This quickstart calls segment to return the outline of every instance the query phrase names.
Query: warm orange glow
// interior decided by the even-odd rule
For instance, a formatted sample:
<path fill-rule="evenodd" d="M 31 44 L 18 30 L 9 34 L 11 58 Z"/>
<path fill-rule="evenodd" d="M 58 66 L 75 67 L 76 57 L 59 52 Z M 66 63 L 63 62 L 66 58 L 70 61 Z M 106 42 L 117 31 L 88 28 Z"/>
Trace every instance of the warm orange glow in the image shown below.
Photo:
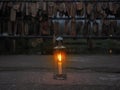
<path fill-rule="evenodd" d="M 61 53 L 57 55 L 58 60 L 61 61 L 62 60 L 62 56 Z"/>
<path fill-rule="evenodd" d="M 63 62 L 63 64 L 66 59 L 66 53 L 63 51 L 57 50 L 59 51 L 55 50 L 57 51 L 54 51 L 54 59 L 56 63 L 56 61 L 59 62 Z"/>

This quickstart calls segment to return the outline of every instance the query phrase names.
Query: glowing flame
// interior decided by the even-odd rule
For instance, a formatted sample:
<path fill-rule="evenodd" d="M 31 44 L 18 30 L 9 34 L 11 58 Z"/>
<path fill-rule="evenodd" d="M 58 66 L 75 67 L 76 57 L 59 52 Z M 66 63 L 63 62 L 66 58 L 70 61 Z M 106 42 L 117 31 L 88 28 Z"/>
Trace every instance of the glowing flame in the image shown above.
<path fill-rule="evenodd" d="M 58 54 L 58 60 L 61 61 L 62 59 L 62 55 L 61 54 L 62 53 Z"/>

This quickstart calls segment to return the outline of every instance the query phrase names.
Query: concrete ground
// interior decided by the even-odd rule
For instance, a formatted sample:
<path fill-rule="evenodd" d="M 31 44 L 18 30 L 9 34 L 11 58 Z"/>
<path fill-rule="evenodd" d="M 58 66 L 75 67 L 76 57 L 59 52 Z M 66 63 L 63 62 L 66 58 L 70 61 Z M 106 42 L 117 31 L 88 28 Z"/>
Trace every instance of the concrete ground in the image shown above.
<path fill-rule="evenodd" d="M 57 80 L 53 79 L 54 69 L 54 65 L 53 58 L 52 56 L 42 55 L 13 55 L 9 56 L 0 56 L 0 90 L 120 90 L 120 56 L 118 55 L 93 55 L 89 56 L 83 55 L 69 55 L 67 59 L 66 68 L 65 70 L 67 74 L 67 80 Z"/>

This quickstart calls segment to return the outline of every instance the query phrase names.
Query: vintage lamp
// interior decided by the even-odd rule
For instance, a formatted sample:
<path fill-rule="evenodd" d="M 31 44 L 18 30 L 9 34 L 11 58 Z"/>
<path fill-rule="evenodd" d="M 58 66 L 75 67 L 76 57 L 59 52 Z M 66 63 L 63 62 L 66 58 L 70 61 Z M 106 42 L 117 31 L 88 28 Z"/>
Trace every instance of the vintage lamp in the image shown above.
<path fill-rule="evenodd" d="M 62 37 L 58 37 L 56 40 L 56 46 L 54 48 L 54 56 L 55 68 L 54 79 L 65 80 L 67 77 L 65 70 L 65 65 L 66 67 L 65 63 L 66 65 L 66 48 L 67 47 L 63 46 L 63 38 Z"/>

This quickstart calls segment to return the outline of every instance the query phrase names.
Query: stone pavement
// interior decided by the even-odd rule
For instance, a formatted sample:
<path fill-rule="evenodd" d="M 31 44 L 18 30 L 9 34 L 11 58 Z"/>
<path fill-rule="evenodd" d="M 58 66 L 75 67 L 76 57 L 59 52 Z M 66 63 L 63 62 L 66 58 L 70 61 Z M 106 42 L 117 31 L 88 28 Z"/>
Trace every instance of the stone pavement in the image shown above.
<path fill-rule="evenodd" d="M 67 80 L 57 80 L 53 79 L 53 61 L 52 56 L 47 56 L 29 55 L 20 55 L 16 56 L 0 56 L 0 90 L 120 90 L 120 64 L 119 66 L 120 61 L 120 59 L 119 61 L 120 56 L 72 56 L 68 56 L 67 67 L 66 72 L 67 70 Z"/>

